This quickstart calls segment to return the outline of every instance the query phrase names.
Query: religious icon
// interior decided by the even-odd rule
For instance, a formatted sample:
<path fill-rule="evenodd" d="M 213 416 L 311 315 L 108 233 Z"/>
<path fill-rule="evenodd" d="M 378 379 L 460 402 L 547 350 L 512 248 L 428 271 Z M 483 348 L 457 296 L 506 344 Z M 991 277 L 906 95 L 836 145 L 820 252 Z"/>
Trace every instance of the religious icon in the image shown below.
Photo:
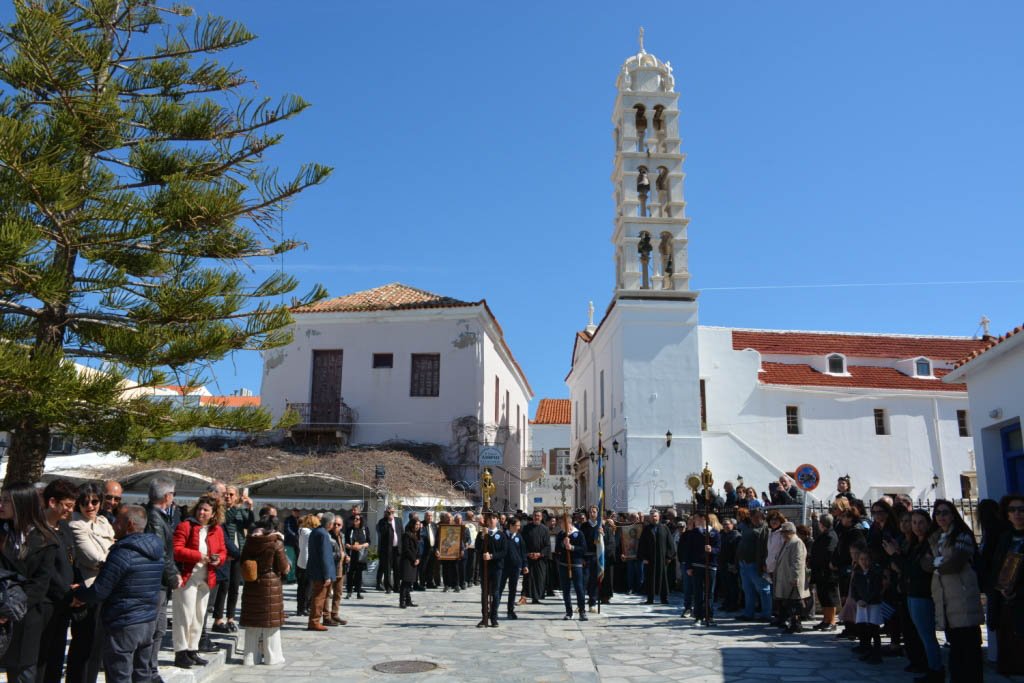
<path fill-rule="evenodd" d="M 440 524 L 438 527 L 438 547 L 439 558 L 441 561 L 452 560 L 459 560 L 462 556 L 462 540 L 463 536 L 462 532 L 463 528 L 461 525 L 449 524 Z"/>
<path fill-rule="evenodd" d="M 637 553 L 639 541 L 643 528 L 642 524 L 634 524 L 621 527 L 621 552 L 626 560 L 635 560 L 637 557 Z"/>
<path fill-rule="evenodd" d="M 1015 590 L 1019 580 L 1020 574 L 1024 565 L 1024 554 L 1011 552 L 1006 555 L 998 573 L 995 586 L 1005 597 L 1010 598 L 1015 596 Z"/>

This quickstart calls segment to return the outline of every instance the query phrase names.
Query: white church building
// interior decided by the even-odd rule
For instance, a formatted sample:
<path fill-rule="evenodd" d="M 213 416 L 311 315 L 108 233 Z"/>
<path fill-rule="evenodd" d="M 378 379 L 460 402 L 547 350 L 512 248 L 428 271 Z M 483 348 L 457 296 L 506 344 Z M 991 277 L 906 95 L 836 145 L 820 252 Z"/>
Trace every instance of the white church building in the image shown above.
<path fill-rule="evenodd" d="M 986 343 L 972 338 L 732 329 L 698 325 L 698 291 L 691 291 L 683 181 L 684 156 L 680 147 L 678 100 L 671 66 L 643 50 L 627 59 L 619 75 L 613 113 L 616 146 L 612 177 L 614 188 L 614 295 L 598 325 L 592 320 L 575 338 L 571 369 L 567 377 L 571 406 L 570 449 L 579 503 L 595 502 L 599 445 L 606 456 L 606 505 L 615 510 L 639 510 L 691 500 L 686 477 L 709 464 L 717 484 L 740 477 L 760 492 L 781 474 L 808 463 L 820 470 L 822 483 L 814 497 L 830 499 L 838 476 L 850 474 L 856 494 L 871 499 L 885 493 L 906 493 L 914 497 L 958 497 L 974 480 L 973 450 L 964 387 L 940 381 L 955 363 Z"/>
<path fill-rule="evenodd" d="M 261 400 L 277 419 L 290 407 L 300 419 L 290 430 L 289 439 L 321 446 L 402 444 L 428 451 L 454 482 L 474 491 L 479 481 L 478 452 L 482 445 L 497 446 L 502 460 L 491 468 L 497 489 L 491 505 L 496 509 L 520 509 L 525 491 L 528 409 L 533 392 L 486 301 L 463 301 L 396 283 L 295 308 L 292 343 L 264 353 Z"/>

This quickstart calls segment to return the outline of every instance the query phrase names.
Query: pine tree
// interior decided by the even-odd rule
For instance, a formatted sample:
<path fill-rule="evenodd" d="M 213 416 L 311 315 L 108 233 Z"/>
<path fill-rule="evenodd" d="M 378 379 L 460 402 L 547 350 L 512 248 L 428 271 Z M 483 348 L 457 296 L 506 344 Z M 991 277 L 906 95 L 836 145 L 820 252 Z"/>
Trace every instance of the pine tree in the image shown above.
<path fill-rule="evenodd" d="M 253 84 L 240 69 L 214 61 L 212 54 L 250 43 L 256 37 L 241 24 L 218 17 L 193 18 L 189 8 L 146 0 L 14 0 L 14 23 L 0 27 L 0 314 L 0 430 L 10 432 L 6 481 L 38 481 L 54 430 L 97 449 L 119 450 L 141 459 L 187 456 L 190 448 L 165 441 L 169 435 L 203 426 L 253 431 L 272 427 L 266 410 L 207 408 L 153 400 L 149 388 L 170 382 L 195 387 L 204 382 L 209 364 L 236 351 L 269 349 L 289 342 L 289 307 L 275 302 L 298 286 L 294 278 L 281 273 L 253 280 L 251 261 L 281 254 L 300 245 L 279 235 L 277 215 L 298 193 L 325 180 L 332 169 L 310 163 L 285 180 L 263 160 L 267 150 L 282 141 L 277 125 L 301 113 L 309 104 L 295 95 L 276 101 L 252 98 Z M 310 302 L 325 296 L 318 286 L 301 301 Z"/>

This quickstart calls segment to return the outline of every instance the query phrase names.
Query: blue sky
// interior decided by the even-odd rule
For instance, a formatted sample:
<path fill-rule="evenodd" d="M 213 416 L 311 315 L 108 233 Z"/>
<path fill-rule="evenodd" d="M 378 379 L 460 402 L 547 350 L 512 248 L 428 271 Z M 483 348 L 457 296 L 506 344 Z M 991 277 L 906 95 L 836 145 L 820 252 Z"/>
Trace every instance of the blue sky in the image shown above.
<path fill-rule="evenodd" d="M 337 167 L 327 185 L 306 192 L 285 215 L 285 231 L 308 242 L 310 249 L 288 255 L 285 265 L 308 286 L 320 281 L 334 296 L 397 281 L 466 300 L 487 299 L 538 396 L 564 396 L 574 331 L 585 326 L 587 301 L 603 312 L 612 294 L 612 108 L 617 69 L 636 48 L 637 27 L 645 25 L 647 50 L 673 63 L 680 100 L 690 235 L 689 261 L 703 324 L 749 327 L 972 335 L 984 313 L 997 334 L 1024 322 L 1021 224 L 1024 217 L 1024 87 L 1023 2 L 874 2 L 663 2 L 640 11 L 609 2 L 538 3 L 250 2 L 219 0 L 195 5 L 241 21 L 261 37 L 251 46 L 221 55 L 259 81 L 259 94 L 297 93 L 314 103 L 309 111 L 284 127 L 285 141 L 270 159 L 287 170 L 309 160 Z M 260 360 L 256 354 L 241 354 L 216 366 L 217 391 L 260 386 Z"/>

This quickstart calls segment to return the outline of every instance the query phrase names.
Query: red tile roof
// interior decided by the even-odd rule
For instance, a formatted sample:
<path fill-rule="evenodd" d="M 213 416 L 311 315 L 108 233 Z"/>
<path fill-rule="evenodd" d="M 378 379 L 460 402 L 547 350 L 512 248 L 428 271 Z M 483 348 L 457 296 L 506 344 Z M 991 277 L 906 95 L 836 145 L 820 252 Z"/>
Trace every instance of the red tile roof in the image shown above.
<path fill-rule="evenodd" d="M 155 388 L 172 391 L 180 395 L 184 395 L 199 391 L 203 388 L 201 387 L 187 387 L 176 385 L 163 385 Z"/>
<path fill-rule="evenodd" d="M 849 377 L 824 374 L 805 364 L 792 364 L 773 362 L 763 362 L 759 378 L 762 384 L 781 385 L 868 388 L 931 391 L 966 391 L 966 385 L 947 384 L 936 379 L 924 379 L 907 376 L 894 368 L 871 366 L 848 366 Z M 934 368 L 935 377 L 940 378 L 948 373 L 947 369 Z"/>
<path fill-rule="evenodd" d="M 982 348 L 974 350 L 965 357 L 962 357 L 953 367 L 958 368 L 966 363 L 983 354 L 992 348 L 1012 337 L 1024 331 L 1024 326 L 1019 326 L 999 337 L 994 339 L 990 337 L 984 340 L 984 344 Z"/>
<path fill-rule="evenodd" d="M 921 356 L 938 360 L 956 360 L 985 347 L 985 340 L 962 337 L 935 337 L 818 332 L 754 330 L 734 329 L 732 333 L 733 349 L 738 350 L 752 348 L 764 354 L 821 355 L 836 353 L 857 357 L 878 357 L 903 359 Z"/>
<path fill-rule="evenodd" d="M 216 405 L 228 408 L 249 407 L 259 407 L 261 404 L 260 396 L 244 396 L 231 395 L 227 396 L 204 396 L 200 397 L 200 405 Z"/>
<path fill-rule="evenodd" d="M 383 286 L 350 294 L 309 305 L 291 308 L 292 313 L 364 312 L 375 311 L 393 311 L 438 308 L 460 308 L 482 306 L 497 329 L 500 342 L 506 351 L 513 365 L 523 379 L 528 391 L 532 396 L 532 389 L 525 374 L 504 338 L 503 330 L 488 305 L 485 299 L 477 302 L 468 302 L 436 294 L 399 283 L 391 283 Z"/>
<path fill-rule="evenodd" d="M 544 425 L 548 424 L 567 425 L 571 423 L 571 404 L 569 399 L 546 399 L 540 399 L 535 416 L 530 424 Z"/>
<path fill-rule="evenodd" d="M 398 283 L 392 283 L 383 286 L 338 297 L 291 309 L 293 313 L 353 312 L 439 308 L 468 307 L 476 305 L 481 302 L 467 302 L 429 292 Z"/>

